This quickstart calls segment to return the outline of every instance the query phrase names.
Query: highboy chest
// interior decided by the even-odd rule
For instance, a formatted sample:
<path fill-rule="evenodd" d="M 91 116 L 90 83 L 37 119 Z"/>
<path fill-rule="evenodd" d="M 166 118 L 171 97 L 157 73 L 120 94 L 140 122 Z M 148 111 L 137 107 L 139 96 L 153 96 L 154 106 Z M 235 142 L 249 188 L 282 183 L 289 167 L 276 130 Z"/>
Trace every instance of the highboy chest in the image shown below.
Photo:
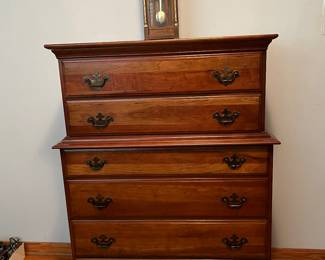
<path fill-rule="evenodd" d="M 280 143 L 264 132 L 265 99 L 266 51 L 269 44 L 278 35 L 258 35 L 186 40 L 170 40 L 52 45 L 46 45 L 58 58 L 60 71 L 67 136 L 54 148 L 61 149 L 61 154 L 72 247 L 74 259 L 114 259 L 118 258 L 141 259 L 270 259 L 271 251 L 272 183 L 272 163 L 273 145 Z"/>

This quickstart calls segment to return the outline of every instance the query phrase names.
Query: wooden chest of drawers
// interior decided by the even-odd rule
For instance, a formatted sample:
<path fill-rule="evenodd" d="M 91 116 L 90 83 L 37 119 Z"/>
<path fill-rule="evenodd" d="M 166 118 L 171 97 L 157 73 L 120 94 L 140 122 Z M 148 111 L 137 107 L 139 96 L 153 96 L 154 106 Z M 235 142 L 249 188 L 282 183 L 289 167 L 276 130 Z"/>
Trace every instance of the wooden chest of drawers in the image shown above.
<path fill-rule="evenodd" d="M 264 132 L 266 51 L 269 44 L 278 35 L 261 35 L 189 40 L 173 40 L 80 44 L 48 45 L 44 46 L 52 50 L 59 60 L 60 71 L 67 135 L 55 148 L 61 149 L 61 154 L 72 245 L 74 259 L 114 259 L 118 258 L 143 259 L 270 259 L 272 202 L 272 165 L 273 145 L 280 143 Z"/>

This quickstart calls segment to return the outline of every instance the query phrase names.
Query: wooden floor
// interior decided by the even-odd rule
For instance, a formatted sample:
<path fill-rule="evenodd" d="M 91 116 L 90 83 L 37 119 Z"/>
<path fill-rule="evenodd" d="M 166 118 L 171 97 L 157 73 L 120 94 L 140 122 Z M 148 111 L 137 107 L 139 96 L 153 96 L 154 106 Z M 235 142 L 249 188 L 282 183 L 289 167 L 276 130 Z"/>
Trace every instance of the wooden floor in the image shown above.
<path fill-rule="evenodd" d="M 71 260 L 71 251 L 70 244 L 66 243 L 25 243 L 25 247 L 26 255 L 25 260 Z M 272 256 L 273 254 L 272 260 L 325 260 L 325 250 L 296 249 L 280 249 L 274 248 L 276 249 L 272 249 Z"/>
<path fill-rule="evenodd" d="M 305 252 L 307 251 L 301 252 L 295 252 L 283 250 L 284 251 L 274 252 L 272 259 L 273 260 L 325 260 L 325 256 L 324 252 L 320 253 L 321 252 Z M 24 259 L 27 260 L 71 260 L 71 257 L 67 256 L 28 256 Z"/>
<path fill-rule="evenodd" d="M 59 256 L 29 256 L 25 257 L 25 260 L 71 260 L 71 257 Z"/>

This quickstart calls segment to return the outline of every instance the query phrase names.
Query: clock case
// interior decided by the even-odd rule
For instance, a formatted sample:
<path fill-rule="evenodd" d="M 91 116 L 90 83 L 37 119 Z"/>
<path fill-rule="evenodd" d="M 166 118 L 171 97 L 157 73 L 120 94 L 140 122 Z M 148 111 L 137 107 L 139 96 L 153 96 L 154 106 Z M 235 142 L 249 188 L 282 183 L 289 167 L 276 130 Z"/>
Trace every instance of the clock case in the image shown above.
<path fill-rule="evenodd" d="M 156 13 L 160 10 L 159 5 L 159 0 L 143 0 L 144 16 L 144 31 L 145 39 L 149 40 L 170 39 L 179 38 L 179 30 L 178 9 L 178 5 L 177 0 L 162 0 L 162 8 L 165 13 L 166 17 L 166 22 L 162 24 L 159 24 L 156 19 Z"/>

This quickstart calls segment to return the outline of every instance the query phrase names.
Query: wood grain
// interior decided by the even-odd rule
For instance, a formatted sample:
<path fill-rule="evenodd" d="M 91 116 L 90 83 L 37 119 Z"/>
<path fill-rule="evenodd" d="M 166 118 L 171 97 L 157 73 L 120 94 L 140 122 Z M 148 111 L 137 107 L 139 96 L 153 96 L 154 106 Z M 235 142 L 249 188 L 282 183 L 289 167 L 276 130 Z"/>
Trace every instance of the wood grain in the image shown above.
<path fill-rule="evenodd" d="M 265 51 L 272 40 L 279 36 L 276 34 L 269 34 L 265 35 L 228 36 L 224 37 L 187 39 L 166 40 L 131 41 L 98 43 L 48 44 L 44 45 L 44 47 L 51 50 L 59 59 L 66 58 L 101 57 L 114 56 L 132 56 L 155 55 L 169 55 L 211 53 L 230 52 L 261 51 L 259 50 Z"/>
<path fill-rule="evenodd" d="M 272 259 L 275 260 L 325 260 L 325 250 L 309 249 L 273 249 L 272 254 Z"/>
<path fill-rule="evenodd" d="M 56 243 L 36 242 L 27 242 L 23 244 L 25 245 L 25 251 L 26 255 L 45 255 L 54 256 L 58 255 L 63 256 L 65 255 L 70 256 L 71 254 L 71 249 L 70 244 L 66 243 Z"/>
<path fill-rule="evenodd" d="M 109 95 L 120 96 L 148 94 L 205 93 L 210 93 L 251 90 L 261 90 L 261 62 L 263 54 L 261 51 L 256 53 L 225 54 L 209 55 L 183 56 L 138 57 L 118 58 L 107 58 L 92 60 L 69 60 L 63 61 L 64 84 L 66 97 L 75 96 L 101 96 Z M 226 87 L 213 77 L 213 72 L 218 71 L 222 73 L 226 67 L 239 72 L 240 76 L 231 84 Z M 84 81 L 84 77 L 95 74 L 99 73 L 102 75 L 106 75 L 110 78 L 102 89 L 91 89 Z"/>
<path fill-rule="evenodd" d="M 70 244 L 66 243 L 32 243 L 25 243 L 26 256 L 25 260 L 72 260 Z M 272 253 L 272 260 L 325 260 L 325 250 L 311 249 L 293 249 L 273 248 Z M 91 260 L 89 259 L 83 259 L 86 260 Z"/>
<path fill-rule="evenodd" d="M 205 147 L 190 148 L 140 149 L 123 149 L 91 150 L 63 151 L 64 163 L 65 177 L 118 177 L 161 176 L 173 176 L 177 177 L 186 176 L 198 177 L 202 176 L 213 177 L 228 176 L 237 177 L 250 175 L 257 176 L 266 175 L 267 169 L 268 148 L 264 146 L 256 146 L 246 147 L 234 146 L 230 148 L 222 147 L 213 147 L 209 148 Z M 230 168 L 224 160 L 233 156 L 235 155 L 246 160 L 241 167 L 234 169 Z M 99 170 L 94 171 L 86 162 L 95 158 L 106 161 L 105 165 Z"/>
<path fill-rule="evenodd" d="M 253 179 L 255 180 L 239 179 L 232 180 L 226 179 L 197 179 L 193 180 L 185 179 L 146 179 L 142 180 L 126 180 L 68 181 L 68 190 L 70 205 L 70 217 L 73 219 L 105 219 L 134 218 L 149 219 L 180 218 L 184 219 L 202 218 L 206 219 L 213 218 L 220 218 L 263 217 L 267 217 L 267 188 L 268 184 L 265 179 Z M 229 208 L 227 204 L 223 201 L 224 196 L 228 198 L 235 193 L 239 196 L 238 201 L 245 196 L 246 200 L 241 208 Z M 109 198 L 113 201 L 104 209 L 98 209 L 92 204 L 88 202 L 89 198 L 95 198 L 99 195 L 105 198 Z"/>
<path fill-rule="evenodd" d="M 240 257 L 244 258 L 257 259 L 265 256 L 265 243 L 266 221 L 155 221 L 72 221 L 73 231 L 75 234 L 75 248 L 77 257 L 101 257 L 144 258 L 157 257 L 170 258 L 174 257 L 181 258 L 227 258 Z M 241 238 L 245 237 L 249 241 L 239 250 L 231 250 L 222 242 L 224 238 L 231 237 L 234 233 Z M 97 236 L 104 235 L 115 239 L 115 243 L 110 247 L 106 249 L 99 248 L 89 240 Z"/>
<path fill-rule="evenodd" d="M 57 256 L 53 255 L 55 256 L 41 255 L 30 255 L 32 256 L 27 256 L 26 255 L 25 260 L 72 260 L 72 256 Z"/>
<path fill-rule="evenodd" d="M 248 95 L 241 95 L 218 96 L 178 97 L 145 98 L 127 99 L 97 100 L 67 101 L 69 135 L 74 136 L 97 135 L 106 135 L 117 134 L 121 135 L 134 134 L 153 134 L 202 133 L 215 133 L 248 132 L 263 130 L 261 119 L 260 108 L 261 96 L 252 94 Z M 216 112 L 222 113 L 225 108 L 233 112 L 239 112 L 240 114 L 234 123 L 226 126 L 218 122 L 213 116 Z M 111 117 L 115 120 L 105 128 L 99 129 L 87 122 L 89 117 L 95 117 L 99 113 Z"/>
<path fill-rule="evenodd" d="M 280 144 L 280 141 L 264 132 L 259 133 L 231 134 L 224 135 L 226 134 L 213 135 L 215 134 L 206 135 L 199 134 L 193 135 L 149 135 L 127 136 L 113 136 L 107 137 L 103 136 L 91 137 L 66 137 L 59 143 L 52 148 L 57 149 L 89 149 L 94 148 L 98 149 L 113 148 L 157 147 L 188 147 L 209 146 L 207 147 L 216 146 L 237 146 L 272 145 Z"/>
<path fill-rule="evenodd" d="M 325 258 L 325 254 L 324 252 L 320 253 L 313 253 L 312 249 L 311 252 L 298 253 L 298 257 L 295 250 L 289 250 L 288 254 L 285 254 L 285 256 L 280 255 L 277 253 L 272 256 L 272 260 L 324 260 Z M 29 260 L 71 260 L 72 258 L 73 257 L 59 256 L 28 256 L 24 259 Z M 118 259 L 106 258 L 95 259 L 97 258 L 88 259 L 90 258 L 83 258 L 78 260 L 120 260 Z M 179 260 L 177 259 L 166 259 L 169 260 Z M 149 260 L 157 260 L 155 259 L 146 259 Z M 130 259 L 124 259 L 127 260 L 132 260 Z M 183 259 L 186 260 L 190 260 L 188 259 Z"/>

